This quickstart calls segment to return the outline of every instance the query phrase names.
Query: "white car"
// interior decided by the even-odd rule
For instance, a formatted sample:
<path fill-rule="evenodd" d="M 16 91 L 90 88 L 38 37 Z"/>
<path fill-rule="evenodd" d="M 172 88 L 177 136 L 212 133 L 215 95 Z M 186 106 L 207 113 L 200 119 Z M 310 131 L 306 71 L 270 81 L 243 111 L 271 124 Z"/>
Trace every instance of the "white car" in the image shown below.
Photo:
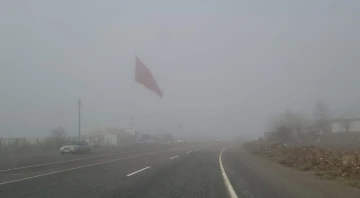
<path fill-rule="evenodd" d="M 75 141 L 70 141 L 69 143 L 65 145 L 60 148 L 60 152 L 61 154 L 70 153 L 90 153 L 90 148 L 87 142 L 82 140 L 73 140 Z"/>

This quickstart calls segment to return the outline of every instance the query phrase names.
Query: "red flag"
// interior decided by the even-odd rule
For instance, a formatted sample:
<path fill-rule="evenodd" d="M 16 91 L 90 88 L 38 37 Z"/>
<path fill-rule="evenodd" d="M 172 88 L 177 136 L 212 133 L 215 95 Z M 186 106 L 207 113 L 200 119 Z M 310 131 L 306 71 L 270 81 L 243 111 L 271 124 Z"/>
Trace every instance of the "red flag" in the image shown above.
<path fill-rule="evenodd" d="M 147 88 L 151 90 L 156 93 L 156 94 L 162 98 L 163 96 L 163 94 L 157 83 L 154 78 L 151 72 L 137 56 L 136 58 L 136 62 L 135 77 L 135 81 L 141 84 Z"/>

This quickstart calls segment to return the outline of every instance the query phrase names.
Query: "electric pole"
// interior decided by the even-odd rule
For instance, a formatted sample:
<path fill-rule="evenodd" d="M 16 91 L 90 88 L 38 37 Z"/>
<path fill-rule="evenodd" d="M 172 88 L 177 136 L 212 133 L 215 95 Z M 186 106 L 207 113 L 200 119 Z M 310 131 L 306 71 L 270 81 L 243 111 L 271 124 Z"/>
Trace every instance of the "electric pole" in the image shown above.
<path fill-rule="evenodd" d="M 81 99 L 79 99 L 78 102 L 78 126 L 79 140 L 81 139 Z"/>
<path fill-rule="evenodd" d="M 133 125 L 134 127 L 133 122 L 133 117 L 131 115 L 130 122 L 130 128 L 133 129 L 134 128 Z"/>

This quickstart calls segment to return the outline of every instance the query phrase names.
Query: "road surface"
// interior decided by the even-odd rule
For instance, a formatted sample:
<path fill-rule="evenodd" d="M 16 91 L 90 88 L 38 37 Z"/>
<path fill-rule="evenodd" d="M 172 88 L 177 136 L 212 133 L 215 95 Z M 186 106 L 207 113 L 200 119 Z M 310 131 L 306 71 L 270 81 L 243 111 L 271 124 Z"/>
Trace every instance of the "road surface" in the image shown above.
<path fill-rule="evenodd" d="M 270 180 L 262 177 L 248 163 L 249 158 L 245 160 L 230 148 L 224 150 L 228 145 L 224 143 L 207 143 L 205 144 L 163 145 L 143 146 L 136 146 L 118 149 L 106 149 L 95 151 L 90 154 L 64 155 L 55 154 L 33 157 L 22 156 L 17 158 L 7 159 L 0 159 L 0 198 L 13 197 L 125 197 L 133 198 L 152 197 L 156 198 L 187 197 L 207 198 L 238 197 L 279 197 L 283 198 L 299 196 L 277 186 Z"/>

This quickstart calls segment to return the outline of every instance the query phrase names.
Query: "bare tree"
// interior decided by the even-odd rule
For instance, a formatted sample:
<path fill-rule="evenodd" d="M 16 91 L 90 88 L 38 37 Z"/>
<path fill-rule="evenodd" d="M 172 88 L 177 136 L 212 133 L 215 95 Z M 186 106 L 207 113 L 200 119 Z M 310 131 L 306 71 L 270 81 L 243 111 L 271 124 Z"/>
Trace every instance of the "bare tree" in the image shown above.
<path fill-rule="evenodd" d="M 59 126 L 55 128 L 50 131 L 50 142 L 56 146 L 56 147 L 60 146 L 66 142 L 67 133 L 65 129 Z"/>
<path fill-rule="evenodd" d="M 310 125 L 310 121 L 306 119 L 306 117 L 299 113 L 294 112 L 292 111 L 286 110 L 284 113 L 285 125 L 289 128 L 291 129 L 298 134 L 306 127 Z"/>
<path fill-rule="evenodd" d="M 67 133 L 65 129 L 59 126 L 55 128 L 50 131 L 50 134 L 52 138 L 59 139 L 65 139 L 67 135 Z"/>
<path fill-rule="evenodd" d="M 310 121 L 305 118 L 306 117 L 298 113 L 291 111 L 287 110 L 282 114 L 278 116 L 273 118 L 270 122 L 272 129 L 273 134 L 269 136 L 272 141 L 290 141 L 294 140 L 295 136 L 293 135 L 299 136 L 303 130 L 305 130 L 306 127 L 310 125 Z"/>
<path fill-rule="evenodd" d="M 329 133 L 330 131 L 330 121 L 332 118 L 332 116 L 329 109 L 327 104 L 324 102 L 320 100 L 316 103 L 313 114 L 314 115 L 315 123 L 314 122 L 315 127 L 318 131 L 322 131 L 325 133 Z"/>
<path fill-rule="evenodd" d="M 318 100 L 315 105 L 314 114 L 315 119 L 328 119 L 332 117 L 332 116 L 329 109 L 327 104 L 324 101 Z"/>
<path fill-rule="evenodd" d="M 342 128 L 346 129 L 345 130 L 345 132 L 349 132 L 350 126 L 350 119 L 346 118 L 344 118 L 344 120 L 343 118 L 341 122 Z"/>

